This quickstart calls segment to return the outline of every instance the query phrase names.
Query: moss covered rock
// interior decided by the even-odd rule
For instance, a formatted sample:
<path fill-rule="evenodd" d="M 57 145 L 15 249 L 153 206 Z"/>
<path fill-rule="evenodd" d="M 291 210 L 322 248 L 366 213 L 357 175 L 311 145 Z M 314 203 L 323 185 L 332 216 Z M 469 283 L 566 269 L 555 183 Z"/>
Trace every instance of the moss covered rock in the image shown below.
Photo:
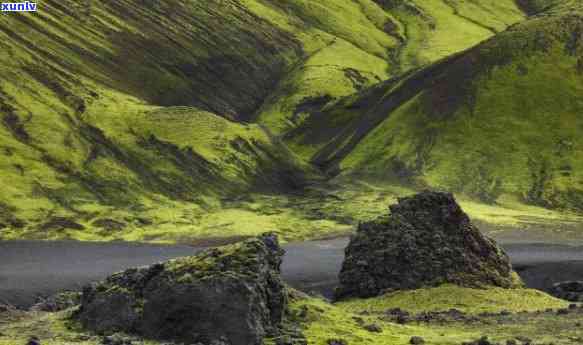
<path fill-rule="evenodd" d="M 143 268 L 133 269 L 113 275 L 103 282 L 86 287 L 83 292 L 81 307 L 76 316 L 85 327 L 101 334 L 124 332 L 138 334 L 149 338 L 173 340 L 189 343 L 208 343 L 219 341 L 234 345 L 262 344 L 264 336 L 278 336 L 287 304 L 287 296 L 285 286 L 280 277 L 280 265 L 283 252 L 275 235 L 267 234 L 260 237 L 230 246 L 207 250 L 196 256 L 177 259 Z"/>
<path fill-rule="evenodd" d="M 520 285 L 519 279 L 512 269 L 509 259 L 502 249 L 491 239 L 483 235 L 473 224 L 457 203 L 452 194 L 435 192 L 423 192 L 414 196 L 400 199 L 398 203 L 390 207 L 391 215 L 360 225 L 356 234 L 351 240 L 346 250 L 346 256 L 340 275 L 340 286 L 337 291 L 337 298 L 356 297 L 369 297 L 395 290 L 414 289 L 426 286 L 434 286 L 444 283 L 453 283 L 465 287 L 496 286 L 508 288 Z"/>

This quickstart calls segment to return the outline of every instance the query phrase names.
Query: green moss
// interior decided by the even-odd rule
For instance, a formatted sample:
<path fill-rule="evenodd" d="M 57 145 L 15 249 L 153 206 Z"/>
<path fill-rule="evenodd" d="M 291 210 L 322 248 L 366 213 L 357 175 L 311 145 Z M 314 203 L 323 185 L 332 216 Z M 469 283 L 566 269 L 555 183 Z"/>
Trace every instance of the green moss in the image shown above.
<path fill-rule="evenodd" d="M 267 256 L 267 249 L 262 241 L 258 239 L 250 239 L 245 241 L 230 245 L 209 249 L 195 256 L 180 258 L 168 261 L 165 265 L 165 273 L 177 278 L 178 281 L 183 281 L 188 282 L 194 279 L 203 279 L 210 276 L 215 277 L 220 275 L 233 276 L 241 276 L 256 275 L 259 271 L 256 267 L 261 264 L 261 260 L 260 255 Z"/>
<path fill-rule="evenodd" d="M 360 315 L 317 299 L 304 299 L 292 302 L 292 308 L 296 314 L 304 315 L 303 324 L 304 332 L 309 344 L 325 345 L 332 339 L 341 339 L 351 344 L 408 344 L 411 336 L 423 336 L 428 343 L 449 344 L 455 344 L 471 338 L 477 336 L 478 332 L 467 332 L 462 330 L 450 331 L 445 334 L 427 327 L 413 325 L 407 326 L 384 322 L 373 316 Z M 363 325 L 374 323 L 382 327 L 382 333 L 373 333 L 364 329 Z"/>
<path fill-rule="evenodd" d="M 102 337 L 86 333 L 74 322 L 70 318 L 72 310 L 68 310 L 57 313 L 47 313 L 41 312 L 33 313 L 23 312 L 11 322 L 3 323 L 0 327 L 2 334 L 0 337 L 0 345 L 6 345 L 25 344 L 32 335 L 40 338 L 42 344 L 53 345 L 97 345 L 102 344 Z M 158 345 L 162 343 L 158 341 L 145 340 L 143 345 Z"/>
<path fill-rule="evenodd" d="M 403 325 L 387 322 L 382 313 L 389 308 L 400 308 L 416 313 L 431 311 L 445 311 L 451 308 L 456 308 L 475 315 L 479 313 L 508 311 L 512 313 L 525 310 L 538 311 L 550 308 L 565 308 L 566 302 L 555 299 L 539 291 L 522 289 L 510 290 L 493 288 L 481 290 L 467 289 L 449 285 L 436 288 L 394 293 L 373 299 L 353 300 L 332 305 L 322 300 L 310 298 L 296 299 L 292 301 L 292 312 L 302 323 L 309 344 L 326 344 L 331 339 L 342 339 L 351 344 L 408 344 L 412 336 L 421 336 L 429 344 L 457 344 L 479 338 L 484 335 L 489 335 L 493 341 L 502 342 L 517 336 L 525 336 L 536 341 L 551 341 L 557 343 L 565 343 L 569 335 L 578 334 L 576 328 L 567 325 L 572 321 L 581 317 L 577 315 L 570 316 L 558 321 L 555 313 L 539 314 L 534 313 L 512 314 L 503 321 L 485 320 L 477 322 L 413 323 Z M 381 333 L 368 332 L 363 326 L 375 324 L 383 329 Z M 559 324 L 564 325 L 554 329 Z"/>
<path fill-rule="evenodd" d="M 3 16 L 0 25 L 0 182 L 4 187 L 1 199 L 0 223 L 10 223 L 0 233 L 1 238 L 158 241 L 195 241 L 206 236 L 222 242 L 268 230 L 279 231 L 287 241 L 348 233 L 356 222 L 377 216 L 394 196 L 391 191 L 357 192 L 350 186 L 331 195 L 307 192 L 302 197 L 284 194 L 320 177 L 303 159 L 311 157 L 364 109 L 343 109 L 359 96 L 349 96 L 385 79 L 471 46 L 523 18 L 513 1 L 409 1 L 409 5 L 383 6 L 372 0 L 318 2 L 306 0 L 283 3 L 261 0 L 230 1 L 219 3 L 174 1 L 147 6 L 136 0 L 108 3 L 67 1 L 40 1 L 43 11 L 34 14 Z M 582 197 L 568 180 L 563 182 L 555 204 L 578 204 Z M 84 226 L 85 230 L 40 228 L 51 217 L 67 217 Z M 114 231 L 94 226 L 93 221 L 106 217 L 127 225 Z M 486 175 L 476 191 L 497 194 L 496 180 Z M 273 134 L 283 134 L 300 158 L 285 147 Z M 535 187 L 529 195 L 546 200 L 546 194 Z M 544 174 L 536 175 L 537 186 L 549 184 Z M 237 123 L 228 119 L 258 121 L 259 125 Z M 403 160 L 399 166 L 408 167 L 411 162 Z M 251 200 L 239 200 L 246 192 Z M 452 40 L 462 28 L 464 35 Z M 540 167 L 545 160 L 533 160 Z"/>
<path fill-rule="evenodd" d="M 474 303 L 465 310 L 478 312 L 481 308 L 498 311 L 543 308 L 558 308 L 564 306 L 565 302 L 559 302 L 546 295 L 528 290 L 516 290 L 526 294 L 522 297 L 513 290 L 500 291 L 492 290 L 469 291 L 451 286 L 445 286 L 435 289 L 409 292 L 399 296 L 385 297 L 370 300 L 346 302 L 334 305 L 320 299 L 304 297 L 294 297 L 290 302 L 290 321 L 299 322 L 309 344 L 326 345 L 329 339 L 342 339 L 351 344 L 392 344 L 403 345 L 408 344 L 411 336 L 422 336 L 428 343 L 450 345 L 476 339 L 484 335 L 492 336 L 492 340 L 502 342 L 517 336 L 525 336 L 538 342 L 552 342 L 558 344 L 567 344 L 580 334 L 579 327 L 573 326 L 582 320 L 581 314 L 558 316 L 554 313 L 542 314 L 516 314 L 509 316 L 502 322 L 490 322 L 494 320 L 474 323 L 427 323 L 399 325 L 385 321 L 377 311 L 392 307 L 410 305 L 414 302 L 433 310 L 452 307 L 456 302 Z M 0 323 L 0 345 L 11 345 L 23 343 L 32 335 L 39 336 L 43 344 L 56 345 L 74 344 L 85 345 L 96 345 L 101 343 L 101 338 L 83 332 L 77 325 L 69 320 L 71 310 L 54 314 L 42 313 L 22 313 Z M 363 325 L 374 324 L 381 327 L 382 333 L 372 333 L 364 329 Z M 159 345 L 157 341 L 145 340 L 145 345 Z M 482 303 L 495 303 L 495 308 L 489 308 Z M 451 302 L 450 297 L 458 298 L 455 302 Z M 435 295 L 436 301 L 430 299 Z M 456 297 L 458 293 L 463 297 Z"/>
<path fill-rule="evenodd" d="M 582 126 L 577 115 L 582 111 L 578 95 L 583 87 L 579 71 L 581 55 L 576 34 L 582 25 L 580 4 L 566 2 L 545 16 L 535 17 L 462 54 L 447 59 L 394 81 L 384 83 L 355 97 L 349 98 L 325 110 L 319 117 L 328 123 L 341 123 L 336 132 L 324 132 L 321 139 L 305 125 L 304 132 L 291 137 L 292 147 L 306 146 L 299 151 L 311 154 L 313 160 L 333 171 L 356 177 L 372 177 L 417 188 L 430 187 L 451 190 L 490 204 L 507 197 L 538 206 L 576 210 L 581 206 L 581 144 L 576 133 Z M 316 130 L 323 128 L 316 122 Z"/>
<path fill-rule="evenodd" d="M 524 18 L 524 14 L 512 0 L 497 1 L 483 0 L 469 3 L 465 1 L 412 1 L 396 6 L 380 6 L 378 1 L 362 0 L 353 2 L 337 1 L 323 3 L 305 0 L 287 4 L 272 5 L 262 2 L 245 1 L 254 12 L 282 28 L 296 33 L 305 47 L 306 57 L 294 65 L 256 114 L 257 121 L 269 127 L 274 133 L 283 134 L 292 131 L 312 116 L 318 116 L 318 112 L 325 106 L 334 103 L 329 102 L 305 111 L 303 118 L 298 118 L 297 109 L 304 99 L 325 96 L 335 99 L 352 94 L 378 81 L 421 66 L 470 47 Z M 357 80 L 346 71 L 356 71 L 360 76 Z M 301 148 L 297 152 L 304 153 Z"/>
<path fill-rule="evenodd" d="M 394 292 L 380 297 L 368 299 L 357 299 L 338 303 L 337 306 L 345 310 L 355 313 L 366 311 L 376 313 L 381 313 L 389 309 L 398 308 L 414 313 L 433 311 L 446 311 L 450 309 L 456 309 L 469 314 L 478 314 L 487 312 L 494 313 L 506 310 L 510 312 L 533 311 L 568 307 L 568 303 L 548 295 L 538 290 L 524 289 L 506 289 L 495 287 L 480 289 L 465 288 L 453 285 L 443 285 L 438 287 L 407 291 Z"/>

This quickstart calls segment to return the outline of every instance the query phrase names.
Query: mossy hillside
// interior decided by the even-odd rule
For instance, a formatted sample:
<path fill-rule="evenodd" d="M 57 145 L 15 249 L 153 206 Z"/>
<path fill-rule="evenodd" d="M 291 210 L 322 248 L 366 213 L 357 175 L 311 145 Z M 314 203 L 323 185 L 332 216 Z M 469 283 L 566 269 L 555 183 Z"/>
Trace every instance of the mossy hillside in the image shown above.
<path fill-rule="evenodd" d="M 110 210 L 123 215 L 122 222 L 132 223 L 138 212 L 157 206 L 162 209 L 187 200 L 202 206 L 218 198 L 250 188 L 266 188 L 276 190 L 295 188 L 302 184 L 302 170 L 312 170 L 296 159 L 282 146 L 274 142 L 257 126 L 236 124 L 216 115 L 194 108 L 162 108 L 149 105 L 135 98 L 101 88 L 85 80 L 75 79 L 91 90 L 86 101 L 82 100 L 83 112 L 79 112 L 59 100 L 49 87 L 65 89 L 69 84 L 65 79 L 55 79 L 48 87 L 29 78 L 27 86 L 15 87 L 21 80 L 4 81 L 2 97 L 9 111 L 4 118 L 2 146 L 3 183 L 6 187 L 2 195 L 4 223 L 21 235 L 44 238 L 59 237 L 66 238 L 68 229 L 62 229 L 60 234 L 38 228 L 53 217 L 70 217 L 86 225 Z M 72 76 L 62 71 L 66 77 Z"/>
<path fill-rule="evenodd" d="M 512 0 L 498 1 L 481 0 L 472 2 L 431 0 L 396 2 L 391 6 L 383 2 L 368 0 L 361 0 L 353 2 L 333 1 L 324 3 L 304 0 L 280 4 L 273 4 L 263 1 L 256 3 L 245 1 L 255 13 L 284 29 L 297 33 L 297 37 L 304 43 L 306 57 L 292 66 L 290 71 L 256 113 L 256 121 L 265 125 L 277 134 L 284 134 L 301 125 L 322 109 L 333 104 L 337 99 L 359 91 L 379 81 L 431 62 L 474 45 L 524 18 L 524 14 Z"/>
<path fill-rule="evenodd" d="M 474 1 L 403 1 L 397 1 L 398 6 L 393 7 L 389 10 L 406 25 L 405 37 L 407 37 L 407 44 L 399 51 L 402 71 L 432 63 L 442 58 L 466 49 L 504 30 L 509 26 L 523 19 L 524 14 L 514 1 L 494 1 L 490 0 Z"/>
<path fill-rule="evenodd" d="M 529 15 L 534 15 L 549 9 L 554 6 L 559 5 L 566 0 L 520 0 L 516 2 L 522 10 Z"/>
<path fill-rule="evenodd" d="M 185 105 L 198 107 L 227 117 L 236 118 L 251 114 L 288 65 L 303 54 L 301 45 L 295 38 L 256 16 L 238 1 L 215 3 L 175 0 L 162 3 L 126 0 L 113 2 L 41 1 L 38 5 L 40 10 L 34 14 L 3 15 L 1 23 L 9 45 L 13 41 L 21 46 L 16 49 L 34 53 L 40 66 L 46 63 L 57 64 L 78 75 L 84 75 L 116 89 L 158 105 Z"/>
<path fill-rule="evenodd" d="M 226 117 L 242 119 L 252 118 L 280 81 L 289 76 L 290 80 L 329 79 L 325 89 L 317 91 L 324 95 L 329 87 L 331 96 L 354 92 L 345 84 L 369 84 L 387 76 L 381 60 L 388 60 L 402 44 L 405 25 L 371 0 L 352 1 L 338 0 L 323 4 L 313 1 L 299 1 L 283 4 L 276 4 L 260 0 L 230 1 L 219 3 L 177 0 L 161 3 L 126 0 L 113 3 L 79 2 L 69 0 L 64 2 L 39 1 L 40 12 L 33 14 L 13 14 L 2 17 L 3 32 L 13 40 L 20 40 L 20 48 L 35 53 L 37 61 L 54 63 L 157 105 L 186 105 L 198 107 Z M 312 77 L 293 76 L 314 55 L 338 40 L 348 53 L 341 57 L 328 58 L 325 64 L 307 67 L 316 71 Z M 484 9 L 479 20 L 488 21 L 497 16 L 508 17 L 520 12 L 516 7 L 503 9 L 482 0 Z M 478 42 L 480 38 L 469 37 L 462 45 L 468 47 Z M 379 67 L 369 68 L 374 56 Z M 355 78 L 354 70 L 364 76 Z M 285 91 L 282 98 L 293 96 Z M 318 86 L 307 83 L 303 88 Z M 514 16 L 514 21 L 520 20 L 520 16 Z M 468 21 L 460 17 L 457 21 Z"/>
<path fill-rule="evenodd" d="M 6 173 L 1 175 L 7 188 L 2 196 L 5 212 L 16 218 L 42 222 L 53 216 L 73 216 L 81 221 L 89 222 L 102 211 L 110 207 L 132 208 L 138 211 L 156 203 L 162 206 L 173 202 L 188 201 L 204 205 L 206 197 L 215 198 L 253 187 L 279 190 L 297 187 L 302 184 L 302 169 L 311 169 L 296 159 L 279 144 L 275 143 L 257 126 L 236 124 L 216 115 L 193 108 L 163 108 L 150 106 L 136 99 L 102 89 L 98 99 L 87 102 L 83 113 L 78 114 L 65 104 L 56 104 L 54 109 L 43 109 L 44 98 L 31 98 L 5 82 L 3 95 L 17 104 L 27 104 L 25 109 L 12 111 L 8 117 L 14 121 L 14 125 L 3 127 L 3 161 Z M 51 92 L 32 82 L 31 95 L 38 91 Z M 34 116 L 21 120 L 33 112 L 34 106 L 38 106 Z"/>
<path fill-rule="evenodd" d="M 232 124 L 220 118 L 246 119 L 281 98 L 287 115 L 293 114 L 301 123 L 309 109 L 387 77 L 391 50 L 401 46 L 405 27 L 389 10 L 381 11 L 375 2 L 363 0 L 358 3 L 337 0 L 323 5 L 309 0 L 283 4 L 253 0 L 212 3 L 197 1 L 144 2 L 129 0 L 112 3 L 64 1 L 39 1 L 39 13 L 2 15 L 0 23 L 2 73 L 0 92 L 2 114 L 0 164 L 3 189 L 0 217 L 3 238 L 72 238 L 81 239 L 178 240 L 187 237 L 254 234 L 261 230 L 236 229 L 219 218 L 236 219 L 241 215 L 253 219 L 249 224 L 267 224 L 273 229 L 283 225 L 313 223 L 309 216 L 290 209 L 273 220 L 249 210 L 221 210 L 225 199 L 253 185 L 277 192 L 300 183 L 304 170 L 311 176 L 313 171 L 257 127 Z M 301 93 L 295 87 L 295 80 L 308 84 Z M 276 85 L 292 85 L 283 94 Z M 304 238 L 311 229 L 289 238 Z M 333 221 L 322 228 L 331 229 L 338 225 Z"/>
<path fill-rule="evenodd" d="M 144 198 L 139 208 L 123 208 L 102 205 L 98 203 L 84 204 L 80 209 L 88 213 L 88 217 L 78 217 L 73 213 L 54 209 L 54 215 L 69 217 L 83 225 L 83 229 L 41 229 L 29 223 L 26 229 L 4 228 L 2 234 L 4 239 L 57 239 L 68 238 L 88 241 L 117 240 L 158 242 L 166 243 L 173 242 L 197 244 L 219 244 L 257 235 L 264 231 L 276 231 L 284 242 L 340 236 L 345 236 L 351 233 L 359 222 L 370 221 L 386 213 L 386 205 L 395 203 L 397 198 L 413 194 L 414 190 L 379 181 L 371 182 L 338 179 L 335 183 L 312 187 L 299 194 L 284 194 L 246 193 L 240 196 L 222 198 L 201 196 L 201 203 L 187 203 L 158 196 L 153 200 Z M 570 244 L 581 242 L 580 230 L 581 218 L 572 214 L 567 214 L 534 206 L 529 206 L 511 198 L 499 198 L 497 205 L 489 205 L 462 197 L 460 203 L 481 230 L 498 239 L 521 240 L 526 234 L 531 241 L 563 241 Z M 47 222 L 46 217 L 39 219 L 41 225 Z"/>
<path fill-rule="evenodd" d="M 119 48 L 110 39 L 127 31 L 138 32 L 136 25 L 173 31 L 175 27 L 146 25 L 138 21 L 148 22 L 165 16 L 156 9 L 151 13 L 127 13 L 106 4 L 88 4 L 86 15 L 80 17 L 55 2 L 48 1 L 38 5 L 44 9 L 36 14 L 2 16 L 2 75 L 0 102 L 2 111 L 0 177 L 3 186 L 1 219 L 3 238 L 65 238 L 90 239 L 119 238 L 120 234 L 92 225 L 103 216 L 133 230 L 140 230 L 158 220 L 165 224 L 178 222 L 171 210 L 176 207 L 198 210 L 220 203 L 220 198 L 251 188 L 278 190 L 295 188 L 302 184 L 302 170 L 313 170 L 295 158 L 281 145 L 273 141 L 257 126 L 231 123 L 224 118 L 195 107 L 159 107 L 150 103 L 168 103 L 146 95 L 150 83 L 140 83 L 139 92 L 131 89 L 132 80 L 111 64 Z M 135 57 L 171 63 L 162 57 L 136 53 Z M 125 62 L 144 67 L 149 63 L 124 58 Z M 54 218 L 71 220 L 54 227 Z M 151 71 L 142 75 L 155 79 L 157 74 Z M 146 12 L 148 7 L 129 6 Z M 224 10 L 223 15 L 228 17 L 231 12 Z M 147 214 L 157 208 L 156 215 Z M 164 53 L 148 48 L 149 52 Z M 155 33 L 141 32 L 156 37 Z"/>
<path fill-rule="evenodd" d="M 163 210 L 183 201 L 193 201 L 200 205 L 212 203 L 226 191 L 233 193 L 254 185 L 271 186 L 276 189 L 294 182 L 295 160 L 286 150 L 271 141 L 258 127 L 231 124 L 207 111 L 213 108 L 225 117 L 234 117 L 256 102 L 248 98 L 262 97 L 260 90 L 269 89 L 270 80 L 290 59 L 302 51 L 295 40 L 264 22 L 241 7 L 210 3 L 204 6 L 195 2 L 174 1 L 161 4 L 130 1 L 108 3 L 40 1 L 37 14 L 4 14 L 0 21 L 2 76 L 0 95 L 2 107 L 2 203 L 2 227 L 9 227 L 2 236 L 38 238 L 99 238 L 111 235 L 91 226 L 94 217 L 114 212 L 120 216 L 112 217 L 136 229 L 152 222 L 147 218 L 136 217 L 136 213 L 157 205 Z M 41 225 L 54 217 L 66 217 L 81 225 L 70 228 L 43 229 Z M 215 72 L 240 82 L 221 86 Z M 199 129 L 197 139 L 190 133 L 175 133 L 176 128 Z M 190 108 L 162 109 L 153 105 L 195 105 Z M 216 36 L 211 43 L 203 33 L 214 26 Z M 220 14 L 232 25 L 219 25 L 215 19 Z M 250 50 L 249 46 L 260 47 L 261 53 Z M 283 167 L 273 161 L 284 157 Z M 211 59 L 214 70 L 202 61 Z M 220 51 L 215 44 L 234 51 Z M 229 65 L 240 65 L 237 70 L 229 70 Z M 213 134 L 206 131 L 223 131 Z"/>
<path fill-rule="evenodd" d="M 415 186 L 432 186 L 460 192 L 485 202 L 494 202 L 505 194 L 527 203 L 548 207 L 575 209 L 581 205 L 580 148 L 577 132 L 581 127 L 579 94 L 583 85 L 579 70 L 581 55 L 576 34 L 582 25 L 580 4 L 568 2 L 550 11 L 532 18 L 465 53 L 449 58 L 403 78 L 377 87 L 322 116 L 331 115 L 348 124 L 331 142 L 317 142 L 309 131 L 296 137 L 294 146 L 326 145 L 313 156 L 315 162 L 336 171 L 403 182 Z"/>

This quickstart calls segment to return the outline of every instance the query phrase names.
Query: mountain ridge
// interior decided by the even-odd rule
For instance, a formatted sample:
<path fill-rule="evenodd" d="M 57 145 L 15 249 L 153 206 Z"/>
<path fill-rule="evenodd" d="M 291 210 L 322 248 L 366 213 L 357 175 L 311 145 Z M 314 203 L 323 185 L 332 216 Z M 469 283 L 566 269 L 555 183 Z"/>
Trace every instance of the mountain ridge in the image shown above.
<path fill-rule="evenodd" d="M 368 103 L 423 71 L 442 68 L 463 51 L 526 18 L 524 13 L 513 0 L 440 1 L 402 1 L 342 0 L 324 3 L 308 0 L 280 3 L 263 0 L 231 0 L 215 4 L 196 0 L 173 0 L 165 3 L 132 0 L 95 2 L 41 0 L 36 14 L 4 14 L 0 18 L 0 109 L 0 179 L 5 188 L 0 197 L 0 235 L 6 238 L 51 238 L 156 240 L 214 235 L 224 237 L 254 234 L 253 222 L 284 232 L 291 238 L 315 237 L 321 229 L 336 233 L 361 220 L 343 206 L 339 208 L 319 167 L 327 165 L 328 153 L 321 152 L 314 166 L 309 159 L 320 147 L 297 139 L 308 124 L 320 132 L 311 139 L 335 138 L 354 117 L 349 111 L 321 122 L 324 113 L 358 105 L 361 111 L 377 115 Z M 235 226 L 241 217 L 254 219 L 240 231 Z M 320 208 L 303 206 L 319 199 Z M 113 224 L 113 229 L 94 225 Z"/>

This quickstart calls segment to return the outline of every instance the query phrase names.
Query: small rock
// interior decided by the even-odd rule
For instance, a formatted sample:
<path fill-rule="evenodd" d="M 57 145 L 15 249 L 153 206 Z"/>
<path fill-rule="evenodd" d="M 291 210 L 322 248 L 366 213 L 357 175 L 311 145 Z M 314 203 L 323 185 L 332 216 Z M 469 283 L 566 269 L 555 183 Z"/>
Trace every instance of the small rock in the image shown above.
<path fill-rule="evenodd" d="M 342 339 L 328 339 L 327 342 L 328 345 L 348 345 L 348 342 L 346 340 Z"/>
<path fill-rule="evenodd" d="M 45 299 L 40 299 L 40 301 L 30 308 L 34 311 L 56 312 L 71 308 L 80 304 L 81 300 L 81 292 L 64 291 L 49 297 Z"/>
<path fill-rule="evenodd" d="M 417 336 L 413 336 L 410 340 L 409 343 L 412 345 L 421 345 L 425 344 L 425 339 L 421 337 Z"/>
<path fill-rule="evenodd" d="M 85 228 L 84 226 L 76 222 L 75 220 L 63 217 L 54 217 L 41 225 L 41 230 L 65 230 L 69 229 L 74 230 L 84 230 Z"/>
<path fill-rule="evenodd" d="M 379 325 L 375 324 L 368 324 L 370 325 L 365 325 L 364 328 L 366 330 L 373 333 L 382 333 L 382 329 Z"/>
<path fill-rule="evenodd" d="M 305 320 L 306 319 L 308 318 L 309 314 L 309 308 L 305 305 L 301 307 L 299 313 L 298 312 L 298 317 Z"/>
<path fill-rule="evenodd" d="M 304 338 L 297 338 L 287 335 L 285 335 L 276 340 L 276 345 L 307 345 L 307 340 Z"/>
<path fill-rule="evenodd" d="M 557 311 L 557 315 L 564 315 L 569 314 L 569 310 L 567 309 L 560 309 Z"/>
<path fill-rule="evenodd" d="M 468 342 L 463 342 L 462 345 L 496 345 L 492 343 L 489 340 L 488 336 L 484 336 L 479 339 L 474 341 Z"/>
<path fill-rule="evenodd" d="M 133 345 L 133 344 L 132 340 L 123 336 L 118 334 L 115 334 L 110 336 L 106 336 L 103 338 L 101 343 L 104 345 Z"/>
<path fill-rule="evenodd" d="M 397 323 L 403 325 L 401 324 L 405 324 L 410 321 L 410 320 L 409 316 L 403 315 L 399 315 L 396 320 Z"/>
<path fill-rule="evenodd" d="M 515 339 L 519 341 L 523 344 L 530 344 L 532 343 L 532 339 L 522 336 L 516 336 Z"/>
<path fill-rule="evenodd" d="M 574 310 L 572 309 L 576 309 L 578 308 L 577 304 L 570 304 L 569 307 L 569 309 Z"/>
<path fill-rule="evenodd" d="M 518 345 L 517 341 L 514 339 L 510 339 L 506 341 L 506 345 Z"/>
<path fill-rule="evenodd" d="M 565 282 L 560 282 L 553 285 L 550 291 L 550 294 L 558 298 L 573 302 L 578 302 L 583 301 L 583 281 L 563 281 Z"/>
<path fill-rule="evenodd" d="M 138 218 L 135 218 L 135 222 L 140 225 L 146 226 L 154 224 L 153 223 L 153 221 L 147 218 L 140 217 L 136 217 Z"/>
<path fill-rule="evenodd" d="M 91 336 L 90 336 L 86 334 L 80 334 L 74 337 L 75 342 L 76 341 L 81 342 L 87 341 L 91 339 Z"/>
<path fill-rule="evenodd" d="M 126 226 L 126 224 L 115 220 L 106 218 L 107 219 L 98 219 L 92 222 L 93 226 L 97 227 L 109 232 L 115 232 L 123 230 Z"/>
<path fill-rule="evenodd" d="M 28 345 L 41 345 L 40 339 L 39 338 L 35 336 L 31 336 L 28 341 L 27 344 Z"/>

